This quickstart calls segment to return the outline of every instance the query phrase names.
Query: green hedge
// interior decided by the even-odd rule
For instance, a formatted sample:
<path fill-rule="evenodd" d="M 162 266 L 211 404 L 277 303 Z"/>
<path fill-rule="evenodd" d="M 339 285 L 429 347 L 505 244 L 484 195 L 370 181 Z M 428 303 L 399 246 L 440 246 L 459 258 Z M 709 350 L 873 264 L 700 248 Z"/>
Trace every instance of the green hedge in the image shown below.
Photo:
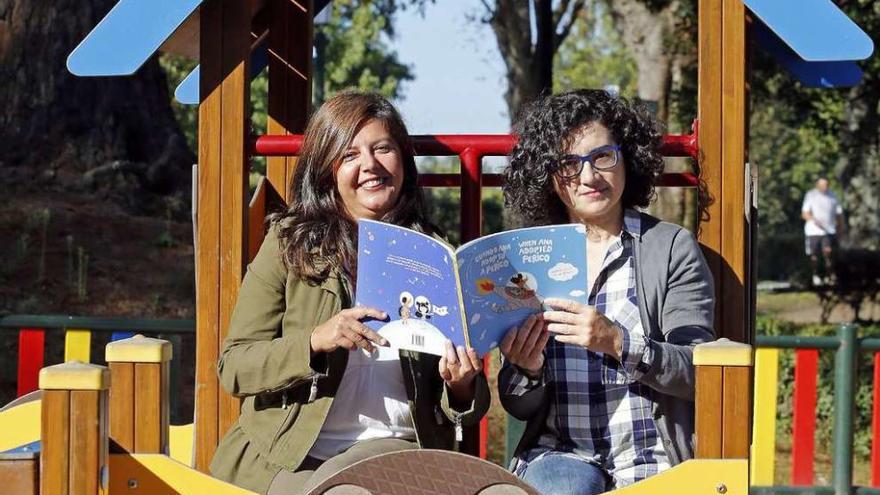
<path fill-rule="evenodd" d="M 858 383 L 856 390 L 854 422 L 854 456 L 858 458 L 869 458 L 871 448 L 871 426 L 873 379 L 873 358 L 871 352 L 860 352 L 856 376 Z M 816 434 L 817 452 L 830 454 L 833 443 L 833 427 L 834 405 L 833 398 L 834 350 L 820 350 L 819 354 L 816 413 L 817 417 Z M 779 370 L 779 382 L 777 439 L 790 439 L 792 432 L 794 370 L 795 352 L 783 349 L 780 353 Z M 757 335 L 835 336 L 838 325 L 802 324 L 776 320 L 770 317 L 759 317 L 757 321 Z M 880 336 L 880 325 L 860 326 L 858 337 Z"/>

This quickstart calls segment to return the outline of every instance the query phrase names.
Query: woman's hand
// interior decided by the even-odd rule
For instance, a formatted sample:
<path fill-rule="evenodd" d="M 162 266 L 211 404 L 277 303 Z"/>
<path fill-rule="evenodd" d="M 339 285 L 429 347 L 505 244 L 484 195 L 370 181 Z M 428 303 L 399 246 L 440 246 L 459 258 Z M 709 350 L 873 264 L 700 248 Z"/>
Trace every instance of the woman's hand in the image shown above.
<path fill-rule="evenodd" d="M 545 359 L 543 351 L 549 339 L 549 335 L 545 330 L 544 320 L 538 315 L 533 314 L 518 328 L 511 329 L 505 336 L 500 345 L 500 349 L 506 360 L 524 371 L 532 378 L 539 377 L 543 368 Z"/>
<path fill-rule="evenodd" d="M 373 353 L 375 345 L 388 346 L 387 340 L 365 325 L 360 321 L 366 318 L 373 318 L 379 320 L 386 320 L 389 316 L 381 311 L 367 307 L 360 306 L 354 308 L 344 309 L 331 318 L 315 328 L 310 337 L 311 350 L 316 353 L 322 352 L 326 353 L 331 352 L 340 347 L 350 350 L 361 348 Z"/>
<path fill-rule="evenodd" d="M 482 370 L 482 361 L 473 348 L 464 349 L 464 347 L 455 348 L 450 340 L 446 340 L 446 354 L 439 360 L 439 373 L 449 388 L 455 400 L 459 403 L 468 403 L 472 401 L 474 396 L 474 379 Z"/>
<path fill-rule="evenodd" d="M 543 303 L 557 310 L 543 312 L 543 319 L 548 323 L 547 330 L 556 335 L 556 341 L 583 346 L 588 349 L 610 355 L 619 360 L 621 359 L 623 338 L 620 329 L 606 317 L 594 308 L 574 301 L 554 298 L 546 298 Z"/>

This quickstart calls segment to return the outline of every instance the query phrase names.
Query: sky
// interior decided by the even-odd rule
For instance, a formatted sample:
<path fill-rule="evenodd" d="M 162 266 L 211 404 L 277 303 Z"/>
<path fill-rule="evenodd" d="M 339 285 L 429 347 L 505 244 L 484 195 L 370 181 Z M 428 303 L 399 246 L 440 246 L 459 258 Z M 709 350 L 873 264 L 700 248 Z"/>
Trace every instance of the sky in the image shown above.
<path fill-rule="evenodd" d="M 504 65 L 499 53 L 493 32 L 489 26 L 467 19 L 468 14 L 479 14 L 482 9 L 480 2 L 473 0 L 446 0 L 426 6 L 424 18 L 413 8 L 398 13 L 396 17 L 396 35 L 389 45 L 397 52 L 401 62 L 410 65 L 416 79 L 403 84 L 403 98 L 395 102 L 403 115 L 411 134 L 508 133 L 509 127 L 506 106 L 503 95 L 505 90 Z"/>

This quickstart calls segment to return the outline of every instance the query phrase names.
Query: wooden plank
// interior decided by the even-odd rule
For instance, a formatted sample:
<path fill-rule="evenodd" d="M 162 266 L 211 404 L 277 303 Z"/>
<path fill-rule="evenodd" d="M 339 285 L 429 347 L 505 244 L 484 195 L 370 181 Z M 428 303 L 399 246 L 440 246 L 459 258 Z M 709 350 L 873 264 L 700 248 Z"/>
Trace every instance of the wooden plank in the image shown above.
<path fill-rule="evenodd" d="M 166 361 L 160 365 L 161 380 L 160 385 L 160 453 L 168 455 L 170 451 L 170 409 L 171 403 L 170 399 L 171 393 L 171 361 Z"/>
<path fill-rule="evenodd" d="M 134 452 L 141 453 L 163 453 L 161 425 L 162 418 L 161 413 L 161 390 L 162 384 L 161 369 L 162 365 L 158 363 L 134 363 L 135 400 L 134 435 Z"/>
<path fill-rule="evenodd" d="M 3 487 L 3 493 L 19 495 L 37 495 L 39 487 L 39 468 L 38 457 L 30 459 L 23 458 L 19 459 L 6 459 L 0 458 L 0 487 Z"/>
<path fill-rule="evenodd" d="M 271 186 L 265 177 L 261 177 L 248 206 L 247 261 L 249 262 L 253 260 L 258 252 L 263 240 L 265 233 L 264 223 L 266 215 L 266 190 Z"/>
<path fill-rule="evenodd" d="M 110 408 L 110 437 L 118 445 L 129 452 L 135 452 L 134 432 L 135 402 L 134 363 L 109 362 L 111 378 L 111 387 L 109 392 Z"/>
<path fill-rule="evenodd" d="M 291 38 L 290 27 L 290 16 L 285 13 L 289 11 L 289 2 L 285 0 L 269 0 L 269 8 L 272 13 L 268 40 L 269 50 L 267 121 L 267 133 L 271 135 L 282 135 L 289 134 L 291 127 L 288 116 L 288 112 L 286 84 L 290 72 L 287 67 L 287 55 L 290 49 Z M 266 177 L 285 198 L 287 194 L 287 157 L 267 157 L 267 166 Z"/>
<path fill-rule="evenodd" d="M 91 331 L 83 329 L 67 329 L 65 333 L 64 362 L 77 360 L 78 361 L 86 363 L 90 362 Z"/>
<path fill-rule="evenodd" d="M 69 473 L 68 458 L 70 446 L 70 392 L 63 390 L 48 390 L 43 392 L 41 410 L 41 444 L 40 463 L 41 467 L 40 490 L 41 495 L 67 495 L 69 490 Z"/>
<path fill-rule="evenodd" d="M 721 103 L 722 55 L 721 39 L 722 25 L 722 0 L 699 0 L 698 17 L 698 143 L 701 155 L 700 174 L 708 193 L 715 199 L 707 209 L 708 219 L 700 224 L 700 238 L 706 258 L 715 281 L 716 300 L 715 327 L 719 334 L 723 332 L 723 326 L 721 318 L 723 302 L 721 288 L 722 272 L 721 245 L 722 219 L 720 206 L 723 175 L 721 165 L 722 133 L 722 107 Z"/>
<path fill-rule="evenodd" d="M 696 458 L 705 459 L 721 458 L 722 448 L 722 420 L 725 412 L 722 408 L 722 386 L 723 382 L 722 367 L 718 366 L 697 366 L 696 371 L 695 414 L 695 450 Z"/>
<path fill-rule="evenodd" d="M 45 330 L 36 328 L 24 328 L 19 330 L 18 360 L 17 375 L 17 396 L 19 397 L 38 389 L 38 375 L 40 370 L 44 365 L 44 346 Z"/>
<path fill-rule="evenodd" d="M 751 367 L 723 367 L 723 378 L 722 407 L 718 410 L 723 410 L 722 425 L 722 458 L 747 458 L 749 454 L 751 418 Z"/>
<path fill-rule="evenodd" d="M 221 350 L 238 294 L 238 290 L 244 274 L 246 250 L 246 199 L 248 184 L 248 163 L 245 145 L 249 120 L 249 86 L 248 67 L 250 47 L 250 9 L 246 0 L 228 0 L 224 5 L 222 30 L 224 36 L 222 56 L 223 77 L 221 98 L 223 110 L 221 124 L 221 171 L 220 280 L 219 333 L 217 344 L 218 355 Z M 238 419 L 241 400 L 219 390 L 218 434 L 222 436 Z"/>
<path fill-rule="evenodd" d="M 69 458 L 70 466 L 69 479 L 71 495 L 89 495 L 98 493 L 100 466 L 100 444 L 99 440 L 100 426 L 100 397 L 103 392 L 98 390 L 72 390 L 70 394 L 70 445 Z"/>
<path fill-rule="evenodd" d="M 222 110 L 221 91 L 222 71 L 221 62 L 222 40 L 222 0 L 208 0 L 200 6 L 200 63 L 199 150 L 198 211 L 196 251 L 196 329 L 195 447 L 194 467 L 206 473 L 218 441 L 218 405 L 219 385 L 215 370 L 218 357 L 219 323 L 220 258 L 219 251 L 220 213 L 220 162 L 221 140 L 220 131 Z"/>
<path fill-rule="evenodd" d="M 753 485 L 767 486 L 774 485 L 776 442 L 777 393 L 778 387 L 778 368 L 779 350 L 774 348 L 758 348 L 755 353 L 755 377 L 753 437 L 750 466 L 751 474 L 751 481 Z"/>
<path fill-rule="evenodd" d="M 792 429 L 792 460 L 791 485 L 812 486 L 814 475 L 815 439 L 817 394 L 818 362 L 819 351 L 815 349 L 798 349 L 796 353 Z"/>
<path fill-rule="evenodd" d="M 748 291 L 745 285 L 747 265 L 748 231 L 745 215 L 746 202 L 745 197 L 746 169 L 745 165 L 746 129 L 745 79 L 746 73 L 745 8 L 741 0 L 723 0 L 722 55 L 723 59 L 722 96 L 722 134 L 723 138 L 722 163 L 725 178 L 721 192 L 721 211 L 723 230 L 721 249 L 724 266 L 721 279 L 721 290 L 724 298 L 721 313 L 723 324 L 721 336 L 742 342 L 752 342 L 747 321 L 748 310 L 746 306 Z"/>

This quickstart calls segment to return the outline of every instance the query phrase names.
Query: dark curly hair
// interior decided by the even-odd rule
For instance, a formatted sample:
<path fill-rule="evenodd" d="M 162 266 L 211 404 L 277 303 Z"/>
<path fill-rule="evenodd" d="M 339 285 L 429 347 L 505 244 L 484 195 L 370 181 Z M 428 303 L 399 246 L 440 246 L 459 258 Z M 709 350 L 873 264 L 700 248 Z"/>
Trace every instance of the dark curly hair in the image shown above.
<path fill-rule="evenodd" d="M 654 197 L 654 183 L 665 167 L 660 150 L 662 136 L 659 125 L 645 110 L 630 103 L 624 98 L 610 95 L 606 91 L 580 89 L 542 98 L 525 107 L 515 125 L 515 132 L 520 139 L 511 152 L 509 165 L 504 171 L 504 204 L 530 225 L 542 225 L 569 222 L 567 210 L 554 189 L 554 176 L 559 156 L 567 152 L 578 131 L 590 123 L 597 122 L 607 128 L 621 149 L 626 169 L 625 187 L 621 200 L 624 208 L 646 207 Z"/>

